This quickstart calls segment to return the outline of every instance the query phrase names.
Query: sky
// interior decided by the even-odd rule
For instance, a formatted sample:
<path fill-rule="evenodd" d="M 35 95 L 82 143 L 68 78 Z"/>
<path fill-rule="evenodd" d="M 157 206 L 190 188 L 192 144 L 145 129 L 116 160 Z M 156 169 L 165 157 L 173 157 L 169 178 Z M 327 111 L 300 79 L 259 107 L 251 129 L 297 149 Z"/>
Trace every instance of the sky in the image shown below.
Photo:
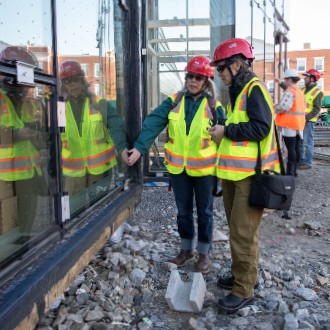
<path fill-rule="evenodd" d="M 49 12 L 50 12 L 49 1 L 37 0 L 0 0 L 0 31 L 3 41 L 10 43 L 15 35 L 20 39 L 16 42 L 26 44 L 28 40 L 35 44 L 51 46 L 51 32 Z M 290 28 L 288 50 L 303 50 L 303 43 L 310 43 L 312 49 L 317 49 L 330 48 L 330 38 L 328 34 L 330 23 L 330 0 L 290 0 L 290 10 L 285 18 Z M 62 28 L 58 44 L 61 53 L 65 52 L 65 48 L 70 48 L 69 54 L 73 50 L 80 53 L 98 54 L 98 49 L 96 48 L 97 12 L 97 0 L 57 0 L 59 10 L 58 21 L 59 28 Z M 78 35 L 71 31 L 73 26 L 75 31 L 79 29 L 82 22 L 89 22 L 88 27 L 85 27 L 82 34 Z M 74 19 L 65 13 L 71 13 L 71 9 L 75 9 L 79 14 L 79 19 Z M 186 0 L 168 0 L 163 2 L 168 6 L 168 3 L 184 2 Z M 1 30 L 6 27 L 10 32 Z M 196 0 L 191 4 L 200 3 Z M 96 8 L 92 12 L 89 8 Z M 31 16 L 31 10 L 35 12 Z M 172 10 L 170 15 L 174 16 Z M 8 15 L 12 17 L 8 20 Z M 199 10 L 198 15 L 202 14 Z"/>
<path fill-rule="evenodd" d="M 330 16 L 330 0 L 290 0 L 290 20 L 288 24 L 290 28 L 288 48 L 289 51 L 298 50 L 303 50 L 303 43 L 310 43 L 312 49 L 323 49 L 330 48 L 330 38 L 329 34 Z"/>

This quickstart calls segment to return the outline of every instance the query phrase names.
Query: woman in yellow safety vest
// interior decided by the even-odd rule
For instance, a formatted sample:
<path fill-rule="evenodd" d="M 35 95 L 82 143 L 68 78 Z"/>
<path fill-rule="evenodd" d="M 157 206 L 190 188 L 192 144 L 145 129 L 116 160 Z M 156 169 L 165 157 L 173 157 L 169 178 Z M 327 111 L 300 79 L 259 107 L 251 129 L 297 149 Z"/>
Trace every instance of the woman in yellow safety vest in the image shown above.
<path fill-rule="evenodd" d="M 173 188 L 178 212 L 177 219 L 178 229 L 181 239 L 181 248 L 178 255 L 170 261 L 180 267 L 194 258 L 194 231 L 193 200 L 195 195 L 197 211 L 198 233 L 197 245 L 198 259 L 195 267 L 198 272 L 206 273 L 210 271 L 211 263 L 209 255 L 211 248 L 213 220 L 213 200 L 212 191 L 216 181 L 215 174 L 215 166 L 217 154 L 217 146 L 208 133 L 209 128 L 217 121 L 226 119 L 224 110 L 219 101 L 214 100 L 215 93 L 213 84 L 214 72 L 210 65 L 210 60 L 203 56 L 196 56 L 189 61 L 185 69 L 187 73 L 183 90 L 165 99 L 162 104 L 152 111 L 145 120 L 140 134 L 134 144 L 134 148 L 129 151 L 128 165 L 132 166 L 139 159 L 141 155 L 147 153 L 154 140 L 164 129 L 168 124 L 167 133 L 167 141 L 165 145 L 165 165 L 170 175 L 170 181 Z"/>
<path fill-rule="evenodd" d="M 258 257 L 259 253 L 258 240 L 258 232 L 263 209 L 249 206 L 249 199 L 252 177 L 255 173 L 258 149 L 258 143 L 260 144 L 262 168 L 279 170 L 279 164 L 277 152 L 277 147 L 274 134 L 274 110 L 270 94 L 250 68 L 254 58 L 251 45 L 244 39 L 234 38 L 225 41 L 216 48 L 211 65 L 217 68 L 218 73 L 224 84 L 229 87 L 230 104 L 225 125 L 216 125 L 210 129 L 210 133 L 214 140 L 220 144 L 218 152 L 219 158 L 217 169 L 217 176 L 222 179 L 223 199 L 226 215 L 230 231 L 230 242 L 232 257 L 231 277 L 220 277 L 217 284 L 219 287 L 231 290 L 230 294 L 219 300 L 218 305 L 225 313 L 233 313 L 244 306 L 252 303 L 254 299 L 254 287 L 258 278 Z"/>
<path fill-rule="evenodd" d="M 91 94 L 89 90 L 88 85 L 84 77 L 84 73 L 79 62 L 71 60 L 61 63 L 59 76 L 62 84 L 62 91 L 66 99 L 66 126 L 64 131 L 61 135 L 62 145 L 62 165 L 64 177 L 64 190 L 72 195 L 82 190 L 103 177 L 105 173 L 117 164 L 117 153 L 121 154 L 125 161 L 127 157 L 127 149 L 124 125 L 122 119 L 108 101 L 104 99 Z"/>

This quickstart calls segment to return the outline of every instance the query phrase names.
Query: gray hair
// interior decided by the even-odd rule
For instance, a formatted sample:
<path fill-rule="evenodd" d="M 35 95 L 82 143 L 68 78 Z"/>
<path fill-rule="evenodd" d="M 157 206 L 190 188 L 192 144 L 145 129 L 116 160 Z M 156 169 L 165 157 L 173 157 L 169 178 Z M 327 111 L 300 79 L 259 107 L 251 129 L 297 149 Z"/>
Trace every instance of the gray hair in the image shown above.
<path fill-rule="evenodd" d="M 216 90 L 214 82 L 211 78 L 207 77 L 207 79 L 204 85 L 202 92 L 204 92 L 208 93 L 211 97 L 216 98 Z M 183 88 L 180 92 L 182 92 L 186 93 L 188 91 L 187 87 L 187 83 L 185 80 L 185 84 Z"/>

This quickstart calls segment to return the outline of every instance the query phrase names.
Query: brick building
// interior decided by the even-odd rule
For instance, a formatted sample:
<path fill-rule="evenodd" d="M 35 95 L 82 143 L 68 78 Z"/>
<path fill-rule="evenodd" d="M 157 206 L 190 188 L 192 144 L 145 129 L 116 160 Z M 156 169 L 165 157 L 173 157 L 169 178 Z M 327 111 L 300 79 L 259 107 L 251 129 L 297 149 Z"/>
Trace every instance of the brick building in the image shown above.
<path fill-rule="evenodd" d="M 330 63 L 330 49 L 307 49 L 307 48 L 303 50 L 289 51 L 287 57 L 287 68 L 293 68 L 297 70 L 299 74 L 301 74 L 312 68 L 317 69 L 322 75 L 318 83 L 319 87 L 324 91 L 324 95 L 330 95 L 330 69 L 329 71 Z M 300 82 L 301 86 L 304 86 L 303 80 Z"/>

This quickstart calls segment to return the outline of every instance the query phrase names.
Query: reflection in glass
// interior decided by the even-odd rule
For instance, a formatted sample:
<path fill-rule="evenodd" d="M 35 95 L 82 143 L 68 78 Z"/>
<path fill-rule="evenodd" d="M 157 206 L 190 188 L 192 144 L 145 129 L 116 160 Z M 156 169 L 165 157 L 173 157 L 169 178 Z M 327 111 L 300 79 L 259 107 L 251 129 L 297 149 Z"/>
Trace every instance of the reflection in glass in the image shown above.
<path fill-rule="evenodd" d="M 38 59 L 38 63 L 37 67 L 47 73 L 52 73 L 51 56 L 51 48 L 52 42 L 50 10 L 50 0 L 27 0 L 23 1 L 19 0 L 2 0 L 0 3 L 0 52 L 5 48 L 11 45 L 21 47 L 29 50 Z"/>
<path fill-rule="evenodd" d="M 124 119 L 120 116 L 125 115 L 126 109 L 122 109 L 123 100 L 117 97 L 117 81 L 122 81 L 122 73 L 118 69 L 119 65 L 114 47 L 115 42 L 113 1 L 94 1 L 84 2 L 76 0 L 69 1 L 57 0 L 58 31 L 58 61 L 60 70 L 59 74 L 61 86 L 60 93 L 65 102 L 66 126 L 61 134 L 62 149 L 61 153 L 64 189 L 69 195 L 71 217 L 86 209 L 93 203 L 123 184 L 126 177 L 126 167 L 121 159 L 127 149 Z M 79 20 L 71 19 L 79 16 Z"/>
<path fill-rule="evenodd" d="M 118 114 L 115 108 L 115 103 L 95 95 L 91 90 L 79 62 L 74 60 L 68 60 L 61 63 L 59 76 L 61 80 L 61 94 L 65 99 L 66 127 L 61 135 L 62 147 L 62 166 L 64 178 L 64 189 L 70 196 L 70 207 L 72 215 L 104 195 L 111 189 L 113 184 L 112 179 L 114 169 L 117 164 L 117 154 L 125 153 L 127 145 L 123 120 Z"/>
<path fill-rule="evenodd" d="M 15 77 L 0 76 L 0 177 L 1 210 L 0 221 L 0 234 L 7 238 L 1 237 L 0 244 L 0 264 L 14 253 L 28 247 L 28 243 L 35 237 L 50 227 L 53 222 L 53 206 L 50 194 L 52 181 L 49 180 L 48 169 L 49 151 L 48 118 L 47 104 L 50 96 L 50 90 L 41 86 L 30 85 L 24 86 L 18 85 Z M 0 53 L 0 60 L 18 60 L 37 67 L 38 63 L 35 55 L 27 50 L 20 47 L 9 46 Z"/>

